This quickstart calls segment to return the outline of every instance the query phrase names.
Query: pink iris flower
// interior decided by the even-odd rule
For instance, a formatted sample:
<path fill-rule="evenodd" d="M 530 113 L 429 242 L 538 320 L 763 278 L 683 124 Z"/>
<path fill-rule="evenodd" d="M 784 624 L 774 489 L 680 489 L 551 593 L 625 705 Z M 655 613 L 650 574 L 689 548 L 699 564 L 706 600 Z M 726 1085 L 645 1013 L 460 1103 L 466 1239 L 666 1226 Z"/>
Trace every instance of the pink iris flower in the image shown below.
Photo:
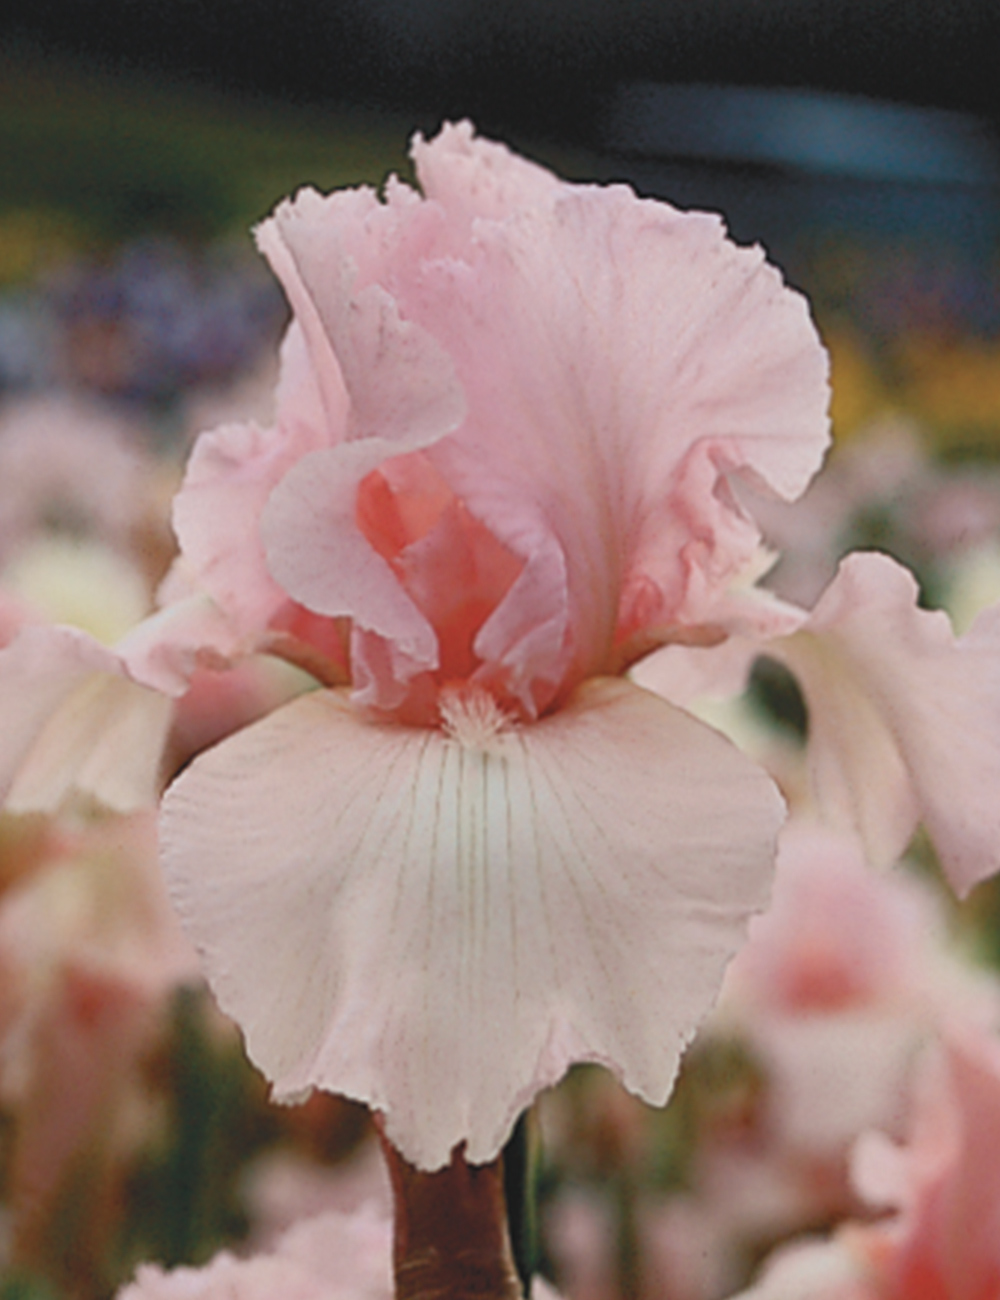
<path fill-rule="evenodd" d="M 285 288 L 294 316 L 283 348 L 275 427 L 226 426 L 199 439 L 174 511 L 185 566 L 244 640 L 305 665 L 322 685 L 202 754 L 166 793 L 161 838 L 170 888 L 221 1004 L 242 1026 L 250 1055 L 287 1100 L 319 1087 L 361 1099 L 382 1113 L 389 1138 L 417 1166 L 439 1168 L 461 1141 L 471 1162 L 493 1159 L 522 1108 L 577 1060 L 604 1062 L 638 1095 L 659 1104 L 669 1095 L 681 1052 L 711 1004 L 750 915 L 766 902 L 783 803 L 768 777 L 719 734 L 623 675 L 650 648 L 674 641 L 711 644 L 752 618 L 774 621 L 776 608 L 739 594 L 760 538 L 732 488 L 739 475 L 787 499 L 802 491 L 827 446 L 827 363 L 805 305 L 757 250 L 734 246 L 717 217 L 638 199 L 629 188 L 568 185 L 459 124 L 412 148 L 422 194 L 393 178 L 384 191 L 299 192 L 258 229 L 258 244 Z"/>

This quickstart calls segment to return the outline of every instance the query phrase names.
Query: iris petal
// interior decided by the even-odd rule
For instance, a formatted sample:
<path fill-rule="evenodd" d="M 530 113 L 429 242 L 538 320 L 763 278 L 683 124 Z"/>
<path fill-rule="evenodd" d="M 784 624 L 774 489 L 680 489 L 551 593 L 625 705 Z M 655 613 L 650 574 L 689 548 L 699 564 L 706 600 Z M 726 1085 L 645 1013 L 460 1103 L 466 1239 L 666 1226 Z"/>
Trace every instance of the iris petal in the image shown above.
<path fill-rule="evenodd" d="M 167 793 L 163 826 L 164 859 L 171 890 L 223 1007 L 243 1026 L 250 1054 L 285 1098 L 317 1087 L 354 1096 L 385 1112 L 389 1136 L 411 1161 L 438 1168 L 462 1139 L 474 1163 L 494 1157 L 521 1108 L 577 1060 L 603 1061 L 640 1095 L 661 1104 L 670 1092 L 681 1052 L 715 997 L 726 963 L 741 942 L 749 915 L 764 905 L 783 805 L 770 781 L 723 738 L 672 706 L 622 680 L 591 681 L 553 716 L 524 728 L 472 708 L 463 724 L 442 731 L 369 721 L 340 693 L 315 691 L 201 756 Z"/>

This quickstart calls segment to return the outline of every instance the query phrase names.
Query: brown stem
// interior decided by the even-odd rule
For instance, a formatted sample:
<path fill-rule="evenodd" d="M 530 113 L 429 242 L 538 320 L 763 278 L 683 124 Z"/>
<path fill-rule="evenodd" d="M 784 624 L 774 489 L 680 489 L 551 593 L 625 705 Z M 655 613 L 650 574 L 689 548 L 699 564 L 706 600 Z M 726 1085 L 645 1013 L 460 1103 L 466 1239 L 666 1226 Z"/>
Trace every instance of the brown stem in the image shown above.
<path fill-rule="evenodd" d="M 501 1158 L 481 1167 L 467 1164 L 461 1146 L 455 1148 L 449 1166 L 428 1174 L 407 1163 L 380 1131 L 383 1152 L 388 1166 L 393 1192 L 395 1215 L 393 1256 L 396 1300 L 524 1300 L 512 1255 L 506 1217 Z"/>

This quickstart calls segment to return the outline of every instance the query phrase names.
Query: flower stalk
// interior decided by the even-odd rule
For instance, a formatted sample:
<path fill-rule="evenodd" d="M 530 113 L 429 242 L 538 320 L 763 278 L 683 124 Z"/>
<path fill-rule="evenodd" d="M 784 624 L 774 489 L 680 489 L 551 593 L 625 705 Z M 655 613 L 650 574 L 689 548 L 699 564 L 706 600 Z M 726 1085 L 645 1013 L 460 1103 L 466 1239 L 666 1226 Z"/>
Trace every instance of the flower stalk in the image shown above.
<path fill-rule="evenodd" d="M 524 1300 L 514 1260 L 507 1221 L 502 1156 L 486 1165 L 469 1165 L 460 1146 L 454 1149 L 449 1165 L 428 1174 L 406 1161 L 380 1131 L 381 1144 L 390 1175 L 394 1205 L 393 1265 L 396 1300 Z"/>

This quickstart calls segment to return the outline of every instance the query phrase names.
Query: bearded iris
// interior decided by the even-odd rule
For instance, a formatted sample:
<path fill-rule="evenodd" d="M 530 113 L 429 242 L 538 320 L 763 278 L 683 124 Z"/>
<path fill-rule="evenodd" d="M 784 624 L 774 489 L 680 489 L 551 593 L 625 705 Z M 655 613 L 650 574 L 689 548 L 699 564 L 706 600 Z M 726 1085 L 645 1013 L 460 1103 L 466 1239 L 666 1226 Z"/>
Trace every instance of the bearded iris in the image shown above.
<path fill-rule="evenodd" d="M 765 904 L 783 804 L 770 780 L 717 733 L 623 675 L 632 663 L 658 644 L 720 642 L 733 627 L 781 625 L 780 605 L 749 599 L 739 580 L 754 563 L 759 536 L 733 490 L 740 475 L 786 498 L 801 492 L 826 448 L 826 359 L 804 304 L 756 250 L 732 245 L 719 219 L 636 198 L 627 187 L 572 186 L 458 125 L 412 148 L 422 194 L 391 179 L 382 198 L 368 189 L 298 194 L 259 228 L 258 239 L 291 304 L 274 427 L 232 426 L 201 436 L 174 511 L 185 565 L 242 638 L 308 666 L 321 685 L 205 753 L 167 791 L 163 816 L 164 859 L 172 892 L 222 1006 L 242 1025 L 250 1054 L 285 1099 L 319 1087 L 356 1097 L 382 1113 L 389 1138 L 414 1165 L 437 1169 L 463 1141 L 470 1162 L 492 1160 L 522 1108 L 575 1061 L 601 1061 L 650 1102 L 667 1099 L 683 1048 L 710 1005 L 750 915 Z"/>

